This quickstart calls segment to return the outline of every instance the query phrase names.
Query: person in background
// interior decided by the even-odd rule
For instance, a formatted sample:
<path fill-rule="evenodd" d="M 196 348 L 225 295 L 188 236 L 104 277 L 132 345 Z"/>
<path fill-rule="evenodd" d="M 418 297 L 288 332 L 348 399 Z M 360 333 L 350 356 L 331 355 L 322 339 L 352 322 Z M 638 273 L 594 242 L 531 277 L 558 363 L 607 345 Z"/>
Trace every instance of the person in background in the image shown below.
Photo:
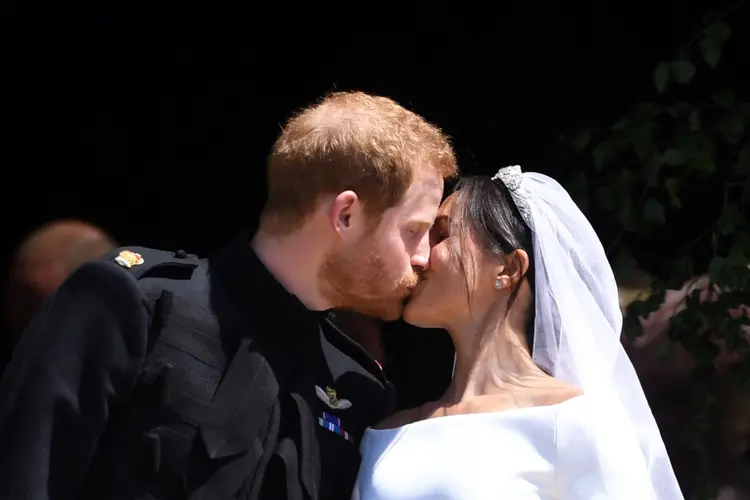
<path fill-rule="evenodd" d="M 669 332 L 671 319 L 685 309 L 687 296 L 697 291 L 700 302 L 716 301 L 722 291 L 712 289 L 708 275 L 699 275 L 683 284 L 682 288 L 666 291 L 663 303 L 650 316 L 638 318 L 643 331 L 633 339 L 624 334 L 623 343 L 638 373 L 673 460 L 676 474 L 687 493 L 699 488 L 701 458 L 685 433 L 695 413 L 692 387 L 695 358 L 678 343 L 670 343 Z M 731 499 L 730 492 L 740 498 L 750 498 L 750 396 L 731 381 L 731 372 L 747 360 L 728 349 L 725 340 L 713 335 L 719 351 L 715 359 L 716 376 L 711 390 L 716 403 L 717 417 L 714 428 L 704 436 L 703 446 L 709 450 L 716 480 L 722 488 L 722 495 Z M 634 272 L 618 280 L 621 308 L 626 315 L 629 306 L 635 299 L 644 299 L 652 292 L 652 278 L 643 272 Z M 726 311 L 728 317 L 737 318 L 743 316 L 750 317 L 750 308 L 746 305 Z M 667 360 L 661 355 L 670 344 L 672 353 Z M 750 342 L 750 327 L 745 326 L 746 337 Z"/>
<path fill-rule="evenodd" d="M 18 340 L 41 303 L 79 267 L 85 263 L 101 258 L 118 246 L 117 242 L 102 229 L 92 224 L 81 220 L 65 219 L 47 223 L 28 234 L 15 251 L 9 271 L 9 278 L 6 291 L 5 315 L 6 335 L 2 340 L 2 351 L 5 361 L 9 358 Z"/>

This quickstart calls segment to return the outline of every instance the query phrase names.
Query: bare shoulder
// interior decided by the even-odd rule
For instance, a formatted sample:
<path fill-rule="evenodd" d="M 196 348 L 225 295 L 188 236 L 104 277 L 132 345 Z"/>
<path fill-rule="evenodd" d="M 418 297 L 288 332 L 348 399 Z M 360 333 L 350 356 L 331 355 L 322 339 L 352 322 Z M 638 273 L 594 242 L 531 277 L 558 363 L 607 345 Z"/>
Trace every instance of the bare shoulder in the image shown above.
<path fill-rule="evenodd" d="M 399 427 L 410 424 L 422 419 L 424 412 L 424 407 L 418 407 L 400 411 L 393 414 L 383 420 L 374 426 L 375 429 L 390 429 Z"/>
<path fill-rule="evenodd" d="M 554 405 L 563 403 L 567 401 L 583 395 L 583 391 L 579 388 L 564 382 L 559 381 L 555 381 L 546 389 L 548 389 L 541 398 L 540 404 L 549 405 Z"/>

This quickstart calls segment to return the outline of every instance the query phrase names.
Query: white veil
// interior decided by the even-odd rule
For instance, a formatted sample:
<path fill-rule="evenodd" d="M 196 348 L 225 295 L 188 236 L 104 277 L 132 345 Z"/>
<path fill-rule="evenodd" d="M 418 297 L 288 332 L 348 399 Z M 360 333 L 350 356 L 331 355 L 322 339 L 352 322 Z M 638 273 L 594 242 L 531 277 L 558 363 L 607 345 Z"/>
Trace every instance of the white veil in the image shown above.
<path fill-rule="evenodd" d="M 501 169 L 492 179 L 505 184 L 525 221 L 533 233 L 533 257 L 535 268 L 535 321 L 533 359 L 553 376 L 580 388 L 588 399 L 594 403 L 604 426 L 612 431 L 596 444 L 601 474 L 607 491 L 639 491 L 638 500 L 656 499 L 670 500 L 683 498 L 659 431 L 634 369 L 620 342 L 622 319 L 616 282 L 602 245 L 592 226 L 563 187 L 553 179 L 539 173 L 522 173 L 519 165 Z"/>

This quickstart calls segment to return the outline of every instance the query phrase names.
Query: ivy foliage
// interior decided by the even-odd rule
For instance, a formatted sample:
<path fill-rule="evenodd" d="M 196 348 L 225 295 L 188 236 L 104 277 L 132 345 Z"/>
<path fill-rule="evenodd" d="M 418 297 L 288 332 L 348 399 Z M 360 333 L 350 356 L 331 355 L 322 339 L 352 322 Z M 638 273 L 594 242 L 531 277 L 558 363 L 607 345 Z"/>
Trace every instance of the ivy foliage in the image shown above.
<path fill-rule="evenodd" d="M 750 361 L 748 338 L 750 319 L 747 314 L 734 317 L 727 312 L 750 304 L 750 138 L 750 103 L 740 94 L 749 90 L 722 85 L 719 75 L 727 46 L 732 43 L 732 19 L 745 6 L 742 0 L 724 13 L 708 15 L 694 38 L 678 50 L 674 59 L 659 62 L 653 72 L 654 98 L 639 103 L 607 127 L 583 129 L 560 138 L 575 160 L 576 171 L 567 178 L 566 187 L 585 212 L 603 214 L 604 234 L 613 235 L 604 245 L 619 275 L 641 268 L 644 251 L 634 246 L 670 232 L 670 225 L 698 202 L 705 213 L 712 214 L 710 225 L 695 225 L 689 243 L 674 253 L 655 247 L 651 252 L 665 252 L 659 256 L 660 268 L 649 272 L 653 278 L 650 292 L 628 306 L 625 330 L 635 336 L 641 333 L 638 317 L 646 317 L 662 305 L 666 289 L 677 289 L 698 276 L 709 275 L 712 299 L 701 301 L 698 290 L 685 297 L 685 308 L 671 319 L 669 333 L 670 345 L 681 344 L 695 362 L 692 382 L 695 416 L 686 434 L 702 458 L 703 487 L 696 498 L 715 498 L 716 493 L 707 438 L 714 410 L 714 383 L 721 346 L 747 361 L 734 365 L 732 382 L 750 397 Z"/>

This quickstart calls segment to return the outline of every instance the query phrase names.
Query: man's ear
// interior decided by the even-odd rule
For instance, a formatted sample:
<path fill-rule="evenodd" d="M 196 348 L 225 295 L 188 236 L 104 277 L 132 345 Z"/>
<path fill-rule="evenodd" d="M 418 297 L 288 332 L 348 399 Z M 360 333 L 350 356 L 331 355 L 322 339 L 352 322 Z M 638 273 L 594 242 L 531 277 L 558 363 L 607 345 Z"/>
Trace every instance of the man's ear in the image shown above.
<path fill-rule="evenodd" d="M 362 209 L 362 205 L 357 195 L 354 191 L 348 190 L 340 193 L 333 199 L 330 209 L 330 223 L 332 228 L 343 238 L 347 239 L 357 235 L 358 229 L 363 216 Z"/>

